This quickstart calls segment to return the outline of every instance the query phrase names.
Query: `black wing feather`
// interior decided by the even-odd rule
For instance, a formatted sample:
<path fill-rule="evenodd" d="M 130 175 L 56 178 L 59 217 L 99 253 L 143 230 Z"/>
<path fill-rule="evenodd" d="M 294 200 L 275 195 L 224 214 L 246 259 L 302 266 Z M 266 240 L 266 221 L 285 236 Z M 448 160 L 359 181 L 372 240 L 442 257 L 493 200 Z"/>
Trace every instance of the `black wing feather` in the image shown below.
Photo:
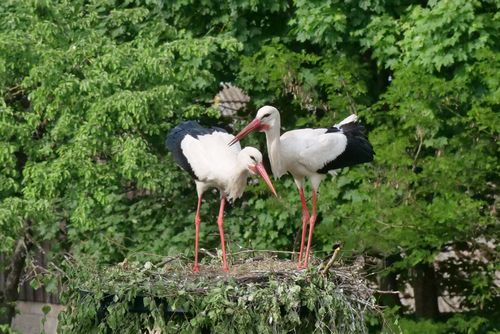
<path fill-rule="evenodd" d="M 327 133 L 342 132 L 347 138 L 347 143 L 345 151 L 342 153 L 335 159 L 326 164 L 322 169 L 318 170 L 319 173 L 323 173 L 325 174 L 332 170 L 352 166 L 359 164 L 373 161 L 375 153 L 371 144 L 368 140 L 365 134 L 365 128 L 360 124 L 355 122 L 351 122 L 338 127 L 333 126 L 327 130 Z"/>

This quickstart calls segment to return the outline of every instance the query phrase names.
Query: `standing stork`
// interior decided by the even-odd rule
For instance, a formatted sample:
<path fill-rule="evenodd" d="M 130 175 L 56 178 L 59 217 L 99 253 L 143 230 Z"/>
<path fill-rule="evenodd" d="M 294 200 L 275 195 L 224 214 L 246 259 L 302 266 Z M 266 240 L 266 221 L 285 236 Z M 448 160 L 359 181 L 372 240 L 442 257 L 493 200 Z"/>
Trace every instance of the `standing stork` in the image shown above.
<path fill-rule="evenodd" d="M 280 136 L 280 115 L 277 109 L 271 106 L 264 106 L 258 110 L 255 119 L 239 132 L 231 142 L 230 146 L 254 131 L 263 131 L 266 135 L 268 153 L 274 177 L 278 178 L 288 172 L 293 176 L 295 183 L 298 188 L 302 205 L 302 233 L 299 257 L 298 268 L 307 267 L 314 226 L 317 216 L 316 210 L 317 194 L 320 183 L 328 173 L 333 173 L 337 169 L 372 161 L 374 154 L 373 148 L 364 133 L 364 127 L 357 123 L 357 115 L 351 115 L 339 123 L 329 128 L 301 129 L 289 131 Z M 310 179 L 312 186 L 312 214 L 309 214 L 304 194 L 304 180 L 306 176 Z M 309 221 L 309 234 L 305 257 L 303 257 L 304 244 L 307 225 Z"/>
<path fill-rule="evenodd" d="M 177 126 L 168 133 L 165 146 L 172 152 L 175 162 L 195 179 L 198 199 L 195 221 L 195 259 L 193 271 L 199 273 L 198 254 L 198 244 L 202 195 L 209 188 L 215 187 L 220 191 L 221 195 L 219 214 L 217 221 L 221 240 L 223 261 L 223 270 L 227 272 L 229 270 L 226 257 L 223 224 L 223 217 L 226 198 L 232 200 L 241 197 L 246 186 L 249 174 L 259 174 L 264 180 L 276 197 L 276 192 L 262 163 L 262 154 L 256 149 L 252 147 L 247 147 L 242 150 L 239 144 L 231 147 L 227 144 L 235 138 L 222 129 L 214 127 L 210 128 L 205 128 L 193 121 L 187 121 Z"/>

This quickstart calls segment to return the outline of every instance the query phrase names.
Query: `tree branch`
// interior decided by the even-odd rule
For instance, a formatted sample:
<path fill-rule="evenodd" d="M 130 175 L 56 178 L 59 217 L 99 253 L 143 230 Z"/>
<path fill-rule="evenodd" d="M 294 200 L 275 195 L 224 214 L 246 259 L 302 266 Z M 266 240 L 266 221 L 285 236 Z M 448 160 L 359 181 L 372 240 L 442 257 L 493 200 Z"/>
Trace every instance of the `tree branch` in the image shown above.
<path fill-rule="evenodd" d="M 21 276 L 25 266 L 25 262 L 27 255 L 33 246 L 32 229 L 33 222 L 30 220 L 26 220 L 24 226 L 24 232 L 22 237 L 17 240 L 10 262 L 10 263 L 6 269 L 6 278 L 5 287 L 0 298 L 0 303 L 6 308 L 6 312 L 0 316 L 0 324 L 10 324 L 15 312 L 14 302 L 19 298 L 19 290 L 18 288 Z"/>

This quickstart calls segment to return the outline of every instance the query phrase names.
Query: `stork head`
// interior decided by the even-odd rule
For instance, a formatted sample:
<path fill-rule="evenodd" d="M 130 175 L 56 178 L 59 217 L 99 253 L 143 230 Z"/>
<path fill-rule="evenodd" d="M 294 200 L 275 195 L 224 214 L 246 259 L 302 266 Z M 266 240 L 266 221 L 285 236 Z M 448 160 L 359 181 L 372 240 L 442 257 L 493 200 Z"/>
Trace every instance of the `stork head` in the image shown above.
<path fill-rule="evenodd" d="M 261 152 L 255 148 L 251 147 L 246 147 L 242 150 L 241 150 L 238 156 L 238 160 L 241 165 L 245 166 L 248 171 L 253 175 L 257 174 L 262 177 L 262 178 L 275 196 L 278 196 L 269 177 L 262 163 L 263 159 Z"/>
<path fill-rule="evenodd" d="M 259 120 L 260 124 L 258 131 L 266 131 L 270 128 L 274 127 L 279 119 L 280 117 L 278 110 L 274 107 L 270 106 L 264 106 L 259 109 L 254 120 Z"/>
<path fill-rule="evenodd" d="M 240 131 L 230 143 L 230 146 L 245 137 L 252 132 L 257 131 L 266 131 L 276 126 L 279 126 L 279 121 L 280 117 L 279 112 L 275 107 L 269 106 L 264 106 L 259 109 L 256 116 L 254 120 L 250 122 L 247 126 Z"/>

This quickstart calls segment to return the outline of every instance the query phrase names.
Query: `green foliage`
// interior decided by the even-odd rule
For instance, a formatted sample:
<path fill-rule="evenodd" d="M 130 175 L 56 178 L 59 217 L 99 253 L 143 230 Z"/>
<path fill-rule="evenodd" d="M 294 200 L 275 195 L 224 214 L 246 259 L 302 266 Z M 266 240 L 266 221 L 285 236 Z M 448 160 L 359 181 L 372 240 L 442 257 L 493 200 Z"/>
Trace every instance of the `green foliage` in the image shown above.
<path fill-rule="evenodd" d="M 153 214 L 175 225 L 175 213 L 165 214 L 165 205 L 177 186 L 172 180 L 180 174 L 170 159 L 164 162 L 163 136 L 170 127 L 181 119 L 197 116 L 215 117 L 214 111 L 196 103 L 212 97 L 217 77 L 210 71 L 213 66 L 222 66 L 241 46 L 236 40 L 225 35 L 194 38 L 188 33 L 164 23 L 159 5 L 146 5 L 135 8 L 115 6 L 111 3 L 74 3 L 73 7 L 63 3 L 39 4 L 33 8 L 31 1 L 15 5 L 11 3 L 2 5 L 2 32 L 0 45 L 9 69 L 3 91 L 6 96 L 0 129 L 2 136 L 3 183 L 0 224 L 8 226 L 6 250 L 10 248 L 23 219 L 31 218 L 36 222 L 41 238 L 52 239 L 58 231 L 58 221 L 69 221 L 68 236 L 81 251 L 93 249 L 95 241 L 108 248 L 106 238 L 112 238 L 125 249 L 126 238 L 135 234 L 128 228 L 148 217 L 148 211 L 139 210 L 133 205 L 161 209 Z M 24 21 L 17 20 L 10 14 L 13 8 Z M 85 236 L 101 234 L 103 238 L 99 241 Z M 139 202 L 140 194 L 155 194 Z M 113 254 L 105 250 L 104 258 L 113 259 Z M 29 68 L 22 67 L 22 59 L 31 64 Z M 77 242 L 83 239 L 92 239 L 89 244 Z M 21 159 L 25 159 L 25 166 L 19 166 Z M 17 48 L 11 48 L 16 44 L 23 44 Z M 153 233 L 148 239 L 156 239 Z"/>
<path fill-rule="evenodd" d="M 342 8 L 337 1 L 322 1 L 318 3 L 303 0 L 294 2 L 297 8 L 296 15 L 289 23 L 294 26 L 297 40 L 302 42 L 309 40 L 316 43 L 323 43 L 334 47 L 343 40 L 343 35 L 347 29 L 347 17 Z"/>
<path fill-rule="evenodd" d="M 446 328 L 446 324 L 442 323 L 434 323 L 430 320 L 418 321 L 414 321 L 405 319 L 401 319 L 399 323 L 402 333 L 409 334 L 427 333 L 432 334 L 442 334 L 447 333 Z"/>
<path fill-rule="evenodd" d="M 491 318 L 474 315 L 466 315 L 457 314 L 442 322 L 435 322 L 428 320 L 422 320 L 418 321 L 407 319 L 402 319 L 398 322 L 400 331 L 406 334 L 428 333 L 433 334 L 461 334 L 478 333 L 493 334 L 498 332 L 498 320 Z"/>
<path fill-rule="evenodd" d="M 205 266 L 199 275 L 186 272 L 186 262 L 171 258 L 167 265 L 135 262 L 125 263 L 120 266 L 104 267 L 96 265 L 93 261 L 68 261 L 64 267 L 65 273 L 63 277 L 68 288 L 62 296 L 67 308 L 59 317 L 61 331 L 67 333 L 104 332 L 136 333 L 142 330 L 160 330 L 165 333 L 197 333 L 205 330 L 218 333 L 286 333 L 294 331 L 347 333 L 366 333 L 364 319 L 365 313 L 373 310 L 369 294 L 363 296 L 360 292 L 368 289 L 361 280 L 351 278 L 351 273 L 346 269 L 323 276 L 317 270 L 297 271 L 293 262 L 268 259 L 241 265 L 230 275 L 218 274 L 219 261 Z"/>
<path fill-rule="evenodd" d="M 18 334 L 19 332 L 14 330 L 8 325 L 0 325 L 0 331 L 1 333 L 10 334 Z"/>
<path fill-rule="evenodd" d="M 380 65 L 392 68 L 400 62 L 405 65 L 417 65 L 430 72 L 463 63 L 474 58 L 477 51 L 493 47 L 499 31 L 498 14 L 492 15 L 492 10 L 498 9 L 498 5 L 488 1 L 475 1 L 453 0 L 451 1 L 430 1 L 428 8 L 417 5 L 410 6 L 405 14 L 396 19 L 387 14 L 374 17 L 367 27 L 361 30 L 360 36 L 362 45 L 374 49 L 373 53 Z"/>

